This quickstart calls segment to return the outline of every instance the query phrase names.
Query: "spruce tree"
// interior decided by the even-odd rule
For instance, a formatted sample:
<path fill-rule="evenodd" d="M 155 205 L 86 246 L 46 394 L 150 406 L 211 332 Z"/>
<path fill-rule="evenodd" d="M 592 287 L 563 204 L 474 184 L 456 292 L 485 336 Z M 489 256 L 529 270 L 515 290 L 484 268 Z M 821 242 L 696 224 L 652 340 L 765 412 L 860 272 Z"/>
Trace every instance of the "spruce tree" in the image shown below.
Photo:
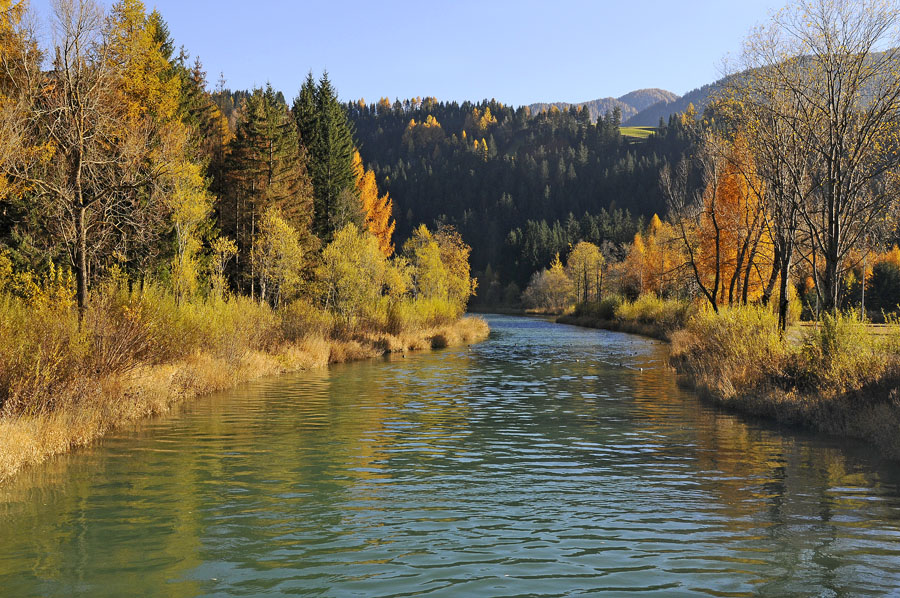
<path fill-rule="evenodd" d="M 292 114 L 295 121 L 300 138 L 300 142 L 308 149 L 314 145 L 317 118 L 316 107 L 316 84 L 311 71 L 310 71 L 300 90 L 298 97 L 293 102 Z"/>
<path fill-rule="evenodd" d="M 225 232 L 234 238 L 238 247 L 237 263 L 239 279 L 244 279 L 249 272 L 249 258 L 259 220 L 270 207 L 278 208 L 283 218 L 293 227 L 307 237 L 313 218 L 313 192 L 307 168 L 306 154 L 299 142 L 296 125 L 273 89 L 269 85 L 266 90 L 258 89 L 246 100 L 226 164 L 226 172 L 228 193 L 220 206 L 220 222 Z"/>
<path fill-rule="evenodd" d="M 309 152 L 309 168 L 315 199 L 313 230 L 325 243 L 332 239 L 334 232 L 349 222 L 360 224 L 362 211 L 356 190 L 352 163 L 354 148 L 353 135 L 343 106 L 338 100 L 326 71 L 322 76 L 313 96 L 313 81 L 310 73 L 294 103 L 294 118 L 300 132 L 301 141 Z"/>

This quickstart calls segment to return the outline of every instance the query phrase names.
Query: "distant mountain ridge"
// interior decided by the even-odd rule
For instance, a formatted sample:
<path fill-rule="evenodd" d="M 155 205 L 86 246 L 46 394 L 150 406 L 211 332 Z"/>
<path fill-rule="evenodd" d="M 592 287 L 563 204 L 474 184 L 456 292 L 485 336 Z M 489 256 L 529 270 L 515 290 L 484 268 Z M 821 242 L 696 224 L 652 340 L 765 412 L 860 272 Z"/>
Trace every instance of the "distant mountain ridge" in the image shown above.
<path fill-rule="evenodd" d="M 535 113 L 555 107 L 561 110 L 568 110 L 571 106 L 582 107 L 587 107 L 592 121 L 596 121 L 599 115 L 604 115 L 617 107 L 621 110 L 623 123 L 636 116 L 645 110 L 655 105 L 675 102 L 680 98 L 676 94 L 662 89 L 652 88 L 633 91 L 618 98 L 607 97 L 573 104 L 565 102 L 539 103 L 531 104 L 528 109 Z"/>
<path fill-rule="evenodd" d="M 719 89 L 724 80 L 720 80 L 693 90 L 680 97 L 667 101 L 661 101 L 646 107 L 628 118 L 623 117 L 623 124 L 630 126 L 643 126 L 656 127 L 661 119 L 666 123 L 670 115 L 683 112 L 692 104 L 698 113 L 702 113 L 708 104 L 712 95 Z"/>
<path fill-rule="evenodd" d="M 574 104 L 578 108 L 586 105 L 594 122 L 599 115 L 604 115 L 618 106 L 622 114 L 622 125 L 635 126 L 656 127 L 661 119 L 666 122 L 670 115 L 683 112 L 692 104 L 697 111 L 702 113 L 708 104 L 712 95 L 719 89 L 725 80 L 723 79 L 690 91 L 683 96 L 664 90 L 656 88 L 637 90 L 616 98 L 605 98 Z M 549 109 L 552 105 L 562 110 L 568 110 L 573 104 L 563 102 L 537 103 L 528 106 L 533 113 Z"/>

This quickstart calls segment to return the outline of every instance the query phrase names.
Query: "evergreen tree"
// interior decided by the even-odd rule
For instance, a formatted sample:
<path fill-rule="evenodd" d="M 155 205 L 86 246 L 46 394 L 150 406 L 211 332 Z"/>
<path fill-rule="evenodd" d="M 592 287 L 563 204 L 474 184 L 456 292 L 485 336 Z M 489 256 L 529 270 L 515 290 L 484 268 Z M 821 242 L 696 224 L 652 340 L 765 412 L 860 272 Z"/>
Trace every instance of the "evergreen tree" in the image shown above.
<path fill-rule="evenodd" d="M 322 239 L 327 242 L 332 238 L 335 231 L 349 221 L 359 222 L 363 207 L 352 205 L 354 197 L 359 204 L 352 163 L 354 148 L 353 136 L 343 105 L 339 103 L 326 71 L 322 76 L 315 94 L 314 119 L 310 114 L 309 94 L 311 86 L 311 76 L 307 78 L 300 95 L 295 101 L 295 119 L 299 124 L 301 135 L 309 153 L 309 167 L 315 198 L 313 230 Z M 352 197 L 347 195 L 348 190 Z"/>
<path fill-rule="evenodd" d="M 227 194 L 220 205 L 220 224 L 226 233 L 237 241 L 237 265 L 239 282 L 245 281 L 247 275 L 254 279 L 253 273 L 248 270 L 259 219 L 269 208 L 276 208 L 287 223 L 298 231 L 308 231 L 313 217 L 313 192 L 307 169 L 306 154 L 299 142 L 295 123 L 290 117 L 284 104 L 278 101 L 278 96 L 269 85 L 265 91 L 258 89 L 243 103 L 242 114 L 226 163 Z"/>
<path fill-rule="evenodd" d="M 295 121 L 300 138 L 300 142 L 308 149 L 315 144 L 316 122 L 317 122 L 316 109 L 316 84 L 311 71 L 310 71 L 300 90 L 298 97 L 293 101 L 292 114 Z"/>

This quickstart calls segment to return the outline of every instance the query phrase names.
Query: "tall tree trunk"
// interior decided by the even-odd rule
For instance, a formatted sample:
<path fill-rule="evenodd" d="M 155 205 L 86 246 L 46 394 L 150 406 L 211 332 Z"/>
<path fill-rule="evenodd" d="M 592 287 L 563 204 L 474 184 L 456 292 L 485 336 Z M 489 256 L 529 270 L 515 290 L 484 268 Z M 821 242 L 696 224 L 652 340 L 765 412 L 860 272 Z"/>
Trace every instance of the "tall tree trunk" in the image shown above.
<path fill-rule="evenodd" d="M 781 245 L 775 244 L 772 266 L 769 279 L 763 292 L 761 299 L 763 305 L 767 306 L 771 300 L 772 293 L 774 292 L 775 284 L 777 283 L 780 270 L 781 254 Z"/>
<path fill-rule="evenodd" d="M 86 206 L 80 205 L 77 212 L 76 224 L 77 246 L 77 301 L 80 315 L 83 315 L 87 304 L 87 280 L 88 276 L 87 263 L 86 215 Z"/>

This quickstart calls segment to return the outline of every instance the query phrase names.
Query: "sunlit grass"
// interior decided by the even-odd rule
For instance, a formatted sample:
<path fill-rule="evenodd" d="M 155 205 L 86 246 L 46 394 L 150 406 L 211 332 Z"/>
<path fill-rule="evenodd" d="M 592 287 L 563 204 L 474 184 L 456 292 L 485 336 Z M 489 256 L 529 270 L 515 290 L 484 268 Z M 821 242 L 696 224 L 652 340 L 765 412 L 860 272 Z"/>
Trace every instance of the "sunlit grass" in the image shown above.
<path fill-rule="evenodd" d="M 654 127 L 620 127 L 620 133 L 623 137 L 637 139 L 647 139 L 658 130 Z"/>
<path fill-rule="evenodd" d="M 23 466 L 91 442 L 114 427 L 168 411 L 189 399 L 263 376 L 378 356 L 386 353 L 436 348 L 483 340 L 490 330 L 481 318 L 454 318 L 441 301 L 406 301 L 397 313 L 389 313 L 386 305 L 377 306 L 350 331 L 338 326 L 330 313 L 302 300 L 276 310 L 245 297 L 206 298 L 177 302 L 171 293 L 149 285 L 137 293 L 110 286 L 94 296 L 81 324 L 75 307 L 30 304 L 19 298 L 0 295 L 0 418 L 0 482 Z"/>

